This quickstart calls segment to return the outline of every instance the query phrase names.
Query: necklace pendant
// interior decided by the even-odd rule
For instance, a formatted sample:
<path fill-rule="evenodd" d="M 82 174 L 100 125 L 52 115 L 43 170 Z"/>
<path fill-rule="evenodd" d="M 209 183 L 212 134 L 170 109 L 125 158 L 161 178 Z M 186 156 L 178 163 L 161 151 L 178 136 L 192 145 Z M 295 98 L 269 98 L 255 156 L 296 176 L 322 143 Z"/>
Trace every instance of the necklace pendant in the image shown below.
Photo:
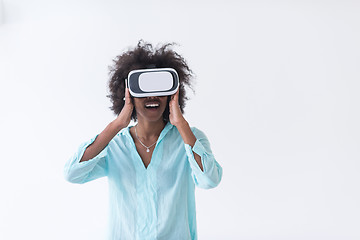
<path fill-rule="evenodd" d="M 149 148 L 147 148 L 146 152 L 150 152 Z"/>

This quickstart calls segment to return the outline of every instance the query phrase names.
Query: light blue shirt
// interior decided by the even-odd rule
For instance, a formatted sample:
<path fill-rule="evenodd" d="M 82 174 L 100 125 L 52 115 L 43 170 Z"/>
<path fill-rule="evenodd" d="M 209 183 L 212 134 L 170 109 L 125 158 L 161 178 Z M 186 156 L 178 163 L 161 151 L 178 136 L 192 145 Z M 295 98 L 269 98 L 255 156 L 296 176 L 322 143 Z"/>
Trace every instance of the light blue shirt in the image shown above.
<path fill-rule="evenodd" d="M 122 129 L 96 157 L 87 161 L 79 162 L 86 148 L 95 140 L 97 136 L 82 144 L 76 153 L 66 164 L 64 170 L 65 178 L 71 183 L 84 183 L 104 176 L 108 176 L 110 208 L 108 239 L 115 240 L 193 240 L 197 239 L 196 215 L 195 206 L 195 186 L 202 188 L 212 188 L 218 185 L 222 176 L 222 169 L 213 156 L 208 139 L 198 128 L 191 128 L 197 139 L 193 147 L 184 143 L 176 127 L 167 122 L 158 139 L 149 166 L 145 167 L 136 149 L 134 141 L 130 134 L 130 127 Z M 193 151 L 200 156 L 204 171 L 200 169 L 193 155 Z"/>

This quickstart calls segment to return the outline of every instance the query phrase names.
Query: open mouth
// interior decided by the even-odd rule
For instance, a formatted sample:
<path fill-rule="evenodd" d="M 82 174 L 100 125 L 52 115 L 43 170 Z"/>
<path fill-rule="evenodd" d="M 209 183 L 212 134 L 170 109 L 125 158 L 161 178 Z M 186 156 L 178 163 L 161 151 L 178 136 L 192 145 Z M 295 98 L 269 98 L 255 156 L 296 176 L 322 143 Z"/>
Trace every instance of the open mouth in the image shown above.
<path fill-rule="evenodd" d="M 145 108 L 148 109 L 156 109 L 161 105 L 157 102 L 147 102 L 149 103 L 145 103 Z"/>

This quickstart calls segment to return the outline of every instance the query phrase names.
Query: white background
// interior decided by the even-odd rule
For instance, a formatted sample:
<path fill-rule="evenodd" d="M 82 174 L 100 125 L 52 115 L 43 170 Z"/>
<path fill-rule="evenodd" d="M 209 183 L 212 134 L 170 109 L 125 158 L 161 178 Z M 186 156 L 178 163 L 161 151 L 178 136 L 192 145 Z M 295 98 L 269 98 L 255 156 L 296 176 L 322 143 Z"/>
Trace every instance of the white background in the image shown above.
<path fill-rule="evenodd" d="M 107 95 L 108 67 L 116 56 L 142 39 L 154 43 L 176 42 L 181 44 L 174 49 L 184 56 L 197 76 L 195 90 L 186 108 L 186 117 L 190 124 L 204 130 L 211 142 L 213 151 L 224 171 L 222 183 L 213 190 L 196 189 L 197 213 L 199 239 L 243 239 L 247 240 L 292 239 L 337 239 L 341 240 L 360 239 L 360 147 L 360 94 L 360 1 L 354 1 L 176 1 L 54 0 L 50 1 L 30 0 L 3 0 L 0 34 L 0 131 L 1 135 L 0 190 L 0 239 L 78 239 L 95 240 L 104 239 L 107 221 L 107 182 L 105 178 L 82 185 L 71 184 L 65 181 L 62 174 L 64 164 L 81 143 L 101 132 L 114 118 Z"/>

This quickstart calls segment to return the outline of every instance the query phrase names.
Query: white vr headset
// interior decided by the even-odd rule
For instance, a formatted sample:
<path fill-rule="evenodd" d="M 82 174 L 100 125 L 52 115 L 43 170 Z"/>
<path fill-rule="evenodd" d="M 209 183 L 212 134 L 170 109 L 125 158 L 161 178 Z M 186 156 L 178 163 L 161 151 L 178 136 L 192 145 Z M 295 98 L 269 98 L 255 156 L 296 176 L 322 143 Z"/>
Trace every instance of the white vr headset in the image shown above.
<path fill-rule="evenodd" d="M 172 95 L 176 93 L 179 87 L 179 80 L 178 75 L 175 69 L 169 68 L 156 68 L 154 69 L 144 69 L 134 70 L 129 73 L 126 82 L 128 89 L 129 87 L 130 94 L 134 97 L 164 96 Z"/>

